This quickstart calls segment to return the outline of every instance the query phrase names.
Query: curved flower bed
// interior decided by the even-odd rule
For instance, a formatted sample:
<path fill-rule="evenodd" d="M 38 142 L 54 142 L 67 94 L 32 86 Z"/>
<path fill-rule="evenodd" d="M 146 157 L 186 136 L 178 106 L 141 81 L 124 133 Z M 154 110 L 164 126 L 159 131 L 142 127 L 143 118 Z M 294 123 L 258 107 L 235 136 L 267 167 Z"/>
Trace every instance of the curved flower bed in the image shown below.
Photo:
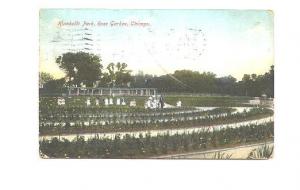
<path fill-rule="evenodd" d="M 180 120 L 183 116 L 186 117 L 193 117 L 210 115 L 225 114 L 235 111 L 231 108 L 217 108 L 213 110 L 204 111 L 197 109 L 189 109 L 181 110 L 183 109 L 165 110 L 155 110 L 157 111 L 149 110 L 143 110 L 143 112 L 133 110 L 121 112 L 119 109 L 114 110 L 98 109 L 81 109 L 83 110 L 73 108 L 69 109 L 60 108 L 62 109 L 46 110 L 41 109 L 40 114 L 40 123 L 47 122 L 56 122 L 61 120 L 64 121 L 74 121 L 78 120 L 82 121 L 95 120 L 110 120 L 114 119 L 117 122 L 123 120 L 129 121 L 133 120 L 137 121 L 148 120 L 154 118 L 160 119 L 162 118 L 170 120 L 171 118 L 175 118 Z"/>
<path fill-rule="evenodd" d="M 167 134 L 155 136 L 150 136 L 149 134 L 143 135 L 142 134 L 138 137 L 127 135 L 121 139 L 117 134 L 114 139 L 100 138 L 96 136 L 87 140 L 79 136 L 72 141 L 65 139 L 52 138 L 51 140 L 46 140 L 44 139 L 40 141 L 40 149 L 41 153 L 53 158 L 141 158 L 176 153 L 204 150 L 229 146 L 244 144 L 251 142 L 256 142 L 261 141 L 272 140 L 274 136 L 274 122 L 257 125 L 249 125 L 238 128 L 226 128 L 219 130 L 207 131 L 205 130 L 196 132 L 171 135 Z"/>
<path fill-rule="evenodd" d="M 71 114 L 62 116 L 61 113 L 54 116 L 51 115 L 45 118 L 40 118 L 40 134 L 80 133 L 89 132 L 101 132 L 129 130 L 146 129 L 144 130 L 154 129 L 187 127 L 201 125 L 209 125 L 243 121 L 248 119 L 260 118 L 273 115 L 273 111 L 265 108 L 255 108 L 242 112 L 234 112 L 234 109 L 224 108 L 216 108 L 216 109 L 205 111 L 193 111 L 173 113 L 170 112 L 166 113 L 162 112 L 155 113 L 151 112 L 146 114 L 144 113 L 132 113 L 132 115 L 127 113 L 118 115 L 110 112 L 100 113 L 91 115 L 87 114 Z"/>

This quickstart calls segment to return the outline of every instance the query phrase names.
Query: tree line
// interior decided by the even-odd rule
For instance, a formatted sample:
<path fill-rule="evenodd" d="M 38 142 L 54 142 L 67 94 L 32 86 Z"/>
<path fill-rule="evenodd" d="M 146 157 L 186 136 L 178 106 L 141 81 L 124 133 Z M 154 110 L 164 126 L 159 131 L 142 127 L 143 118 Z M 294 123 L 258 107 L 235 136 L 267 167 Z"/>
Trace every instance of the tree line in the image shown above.
<path fill-rule="evenodd" d="M 178 70 L 171 74 L 162 75 L 162 76 L 145 75 L 141 73 L 137 75 L 133 76 L 133 87 L 149 87 L 156 88 L 162 92 L 183 92 L 194 93 L 217 94 L 225 95 L 246 96 L 259 97 L 265 93 L 268 97 L 274 97 L 274 66 L 271 66 L 269 71 L 261 75 L 253 74 L 244 74 L 243 78 L 239 81 L 235 78 L 229 75 L 224 77 L 216 77 L 215 73 L 209 72 L 202 72 L 187 70 Z"/>
<path fill-rule="evenodd" d="M 56 62 L 60 68 L 65 72 L 66 76 L 60 79 L 55 79 L 47 73 L 40 73 L 40 82 L 42 86 L 41 92 L 55 93 L 59 93 L 63 92 L 65 87 L 71 86 L 102 87 L 123 87 L 152 88 L 156 88 L 161 92 L 190 93 L 218 94 L 225 95 L 248 96 L 260 96 L 265 93 L 268 97 L 274 97 L 274 66 L 272 65 L 269 71 L 261 75 L 253 74 L 244 74 L 243 78 L 239 81 L 235 78 L 231 76 L 217 77 L 213 72 L 202 72 L 187 70 L 176 70 L 175 72 L 159 76 L 144 74 L 141 72 L 133 76 L 126 63 L 111 63 L 104 67 L 101 58 L 98 56 L 93 54 L 82 52 L 73 53 L 69 52 L 57 57 Z"/>

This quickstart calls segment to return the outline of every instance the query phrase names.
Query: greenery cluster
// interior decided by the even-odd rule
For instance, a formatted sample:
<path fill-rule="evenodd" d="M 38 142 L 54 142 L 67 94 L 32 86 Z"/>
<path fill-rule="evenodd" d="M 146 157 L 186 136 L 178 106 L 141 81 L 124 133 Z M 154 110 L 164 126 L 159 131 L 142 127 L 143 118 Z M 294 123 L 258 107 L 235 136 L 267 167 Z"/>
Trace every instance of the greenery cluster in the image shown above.
<path fill-rule="evenodd" d="M 248 159 L 268 159 L 272 157 L 273 153 L 273 149 L 274 149 L 273 145 L 267 145 L 265 144 L 264 146 L 257 148 L 250 152 L 249 156 L 248 154 Z"/>
<path fill-rule="evenodd" d="M 143 136 L 141 133 L 139 137 L 128 135 L 121 138 L 118 134 L 114 139 L 99 138 L 96 134 L 94 138 L 86 139 L 80 136 L 71 141 L 63 138 L 54 138 L 50 140 L 41 139 L 40 144 L 40 152 L 52 158 L 142 158 L 161 155 L 194 151 L 205 150 L 213 148 L 218 148 L 232 145 L 243 144 L 251 142 L 264 141 L 273 139 L 274 133 L 273 122 L 259 125 L 249 125 L 237 128 L 225 128 L 220 130 L 208 131 L 203 130 L 203 131 L 188 133 L 171 135 L 167 134 L 155 136 L 150 136 L 150 134 Z"/>
<path fill-rule="evenodd" d="M 133 87 L 149 87 L 156 88 L 162 92 L 183 92 L 211 94 L 219 94 L 241 96 L 246 96 L 259 97 L 263 94 L 265 94 L 269 97 L 274 97 L 274 66 L 271 66 L 270 70 L 264 74 L 260 75 L 254 74 L 245 74 L 240 82 L 235 78 L 231 76 L 219 77 L 219 78 L 213 73 L 209 72 L 205 72 L 201 73 L 197 71 L 185 70 L 178 70 L 171 74 L 159 76 L 145 75 L 141 74 L 134 76 L 134 80 Z M 145 83 L 142 81 L 148 81 Z M 178 83 L 179 80 L 182 83 Z M 172 79 L 176 78 L 177 80 Z"/>
<path fill-rule="evenodd" d="M 273 111 L 265 108 L 254 108 L 249 111 L 240 113 L 231 113 L 233 110 L 229 108 L 218 108 L 213 110 L 198 112 L 190 112 L 171 113 L 173 112 L 165 113 L 153 113 L 144 115 L 130 114 L 117 114 L 110 112 L 96 111 L 92 113 L 84 112 L 86 113 L 79 113 L 78 110 L 72 110 L 71 114 L 66 114 L 66 112 L 60 112 L 40 114 L 40 134 L 61 134 L 89 132 L 99 132 L 120 131 L 125 130 L 129 131 L 140 130 L 179 128 L 200 126 L 220 124 L 233 123 L 260 118 L 273 115 Z"/>
<path fill-rule="evenodd" d="M 41 94 L 61 93 L 66 92 L 66 87 L 71 86 L 103 87 L 138 87 L 145 88 L 149 87 L 156 88 L 161 92 L 175 92 L 180 93 L 184 92 L 214 94 L 221 94 L 241 96 L 255 96 L 260 97 L 263 93 L 270 97 L 274 97 L 274 66 L 271 66 L 270 70 L 264 74 L 260 75 L 254 74 L 245 74 L 240 82 L 232 76 L 218 77 L 213 73 L 209 72 L 202 72 L 187 70 L 178 70 L 173 73 L 167 73 L 161 76 L 149 75 L 141 73 L 135 75 L 131 75 L 131 71 L 127 69 L 127 63 L 111 63 L 104 69 L 101 58 L 98 56 L 93 54 L 82 52 L 73 53 L 69 52 L 57 57 L 56 64 L 66 73 L 66 77 L 59 79 L 54 79 L 46 73 L 41 73 L 40 78 L 40 83 L 44 84 L 40 91 Z"/>

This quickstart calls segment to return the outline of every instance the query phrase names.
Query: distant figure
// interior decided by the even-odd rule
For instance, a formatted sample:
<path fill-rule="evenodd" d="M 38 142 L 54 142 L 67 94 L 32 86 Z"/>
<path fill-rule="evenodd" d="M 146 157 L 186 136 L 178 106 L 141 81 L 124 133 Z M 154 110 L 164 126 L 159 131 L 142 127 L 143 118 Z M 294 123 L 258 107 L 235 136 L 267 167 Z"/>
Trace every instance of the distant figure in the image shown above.
<path fill-rule="evenodd" d="M 109 105 L 109 101 L 108 98 L 105 98 L 104 101 L 105 106 L 108 106 Z"/>
<path fill-rule="evenodd" d="M 130 100 L 129 106 L 132 107 L 136 107 L 136 102 L 137 101 L 133 100 L 131 102 Z"/>
<path fill-rule="evenodd" d="M 95 103 L 98 107 L 99 103 L 99 99 L 96 99 L 95 102 Z"/>
<path fill-rule="evenodd" d="M 88 106 L 92 105 L 91 104 L 91 102 L 89 98 L 86 100 L 87 107 Z"/>
<path fill-rule="evenodd" d="M 116 105 L 120 105 L 121 103 L 120 98 L 117 98 L 116 103 Z"/>
<path fill-rule="evenodd" d="M 159 99 L 160 107 L 163 108 L 164 108 L 164 99 L 162 95 L 161 95 Z"/>
<path fill-rule="evenodd" d="M 150 108 L 151 108 L 152 104 L 152 99 L 150 96 L 149 98 L 145 103 L 145 109 Z"/>
<path fill-rule="evenodd" d="M 121 105 L 126 105 L 126 103 L 123 97 L 122 100 Z"/>
<path fill-rule="evenodd" d="M 177 107 L 181 107 L 182 102 L 180 101 L 181 100 L 177 101 L 176 105 Z"/>
<path fill-rule="evenodd" d="M 59 105 L 65 105 L 65 99 L 63 98 L 58 98 L 57 103 Z"/>
<path fill-rule="evenodd" d="M 154 97 L 151 103 L 151 108 L 154 109 L 159 108 L 159 101 L 156 99 Z"/>
<path fill-rule="evenodd" d="M 146 109 L 149 108 L 151 109 L 164 108 L 164 101 L 162 96 L 151 96 L 148 98 L 149 99 L 145 101 L 145 107 Z"/>
<path fill-rule="evenodd" d="M 113 98 L 110 98 L 109 101 L 109 105 L 113 105 Z"/>

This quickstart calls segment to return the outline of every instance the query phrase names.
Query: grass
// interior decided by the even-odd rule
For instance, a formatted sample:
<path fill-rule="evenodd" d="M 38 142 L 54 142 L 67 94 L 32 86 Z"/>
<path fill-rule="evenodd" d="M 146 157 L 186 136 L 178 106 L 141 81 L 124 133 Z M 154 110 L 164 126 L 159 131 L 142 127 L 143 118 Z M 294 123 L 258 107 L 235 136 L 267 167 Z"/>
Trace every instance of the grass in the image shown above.
<path fill-rule="evenodd" d="M 214 153 L 214 154 L 211 159 L 219 159 L 223 160 L 226 159 L 230 159 L 232 156 L 232 154 L 228 154 L 219 152 L 218 152 Z"/>
<path fill-rule="evenodd" d="M 200 106 L 207 107 L 205 106 L 216 107 L 228 106 L 233 107 L 244 106 L 245 103 L 249 103 L 247 102 L 252 98 L 248 97 L 242 97 L 222 96 L 178 96 L 172 95 L 174 96 L 167 96 L 165 97 L 165 101 L 170 104 L 175 105 L 178 100 L 182 101 L 182 104 L 186 106 Z"/>
<path fill-rule="evenodd" d="M 257 148 L 250 152 L 249 157 L 248 155 L 248 159 L 268 159 L 272 157 L 273 153 L 273 149 L 274 149 L 273 145 L 271 146 L 264 144 L 264 146 Z"/>

